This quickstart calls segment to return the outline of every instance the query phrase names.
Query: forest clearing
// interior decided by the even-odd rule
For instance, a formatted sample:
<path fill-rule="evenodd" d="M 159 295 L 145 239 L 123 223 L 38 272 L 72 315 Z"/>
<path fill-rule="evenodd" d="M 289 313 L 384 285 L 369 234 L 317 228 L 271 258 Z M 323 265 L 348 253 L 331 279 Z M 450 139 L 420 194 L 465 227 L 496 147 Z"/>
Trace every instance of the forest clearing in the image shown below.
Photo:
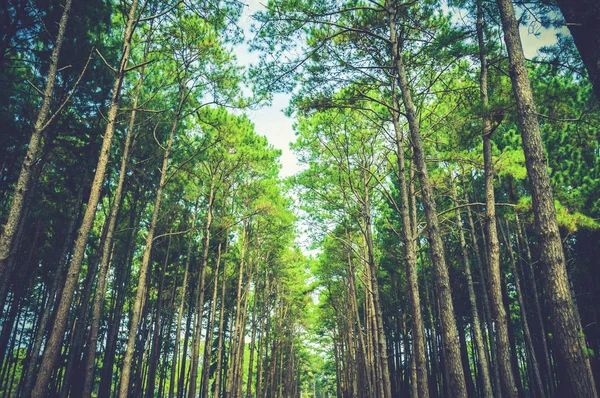
<path fill-rule="evenodd" d="M 600 3 L 596 0 L 120 0 L 3 0 L 0 15 L 0 397 L 337 398 L 598 397 L 600 353 Z"/>

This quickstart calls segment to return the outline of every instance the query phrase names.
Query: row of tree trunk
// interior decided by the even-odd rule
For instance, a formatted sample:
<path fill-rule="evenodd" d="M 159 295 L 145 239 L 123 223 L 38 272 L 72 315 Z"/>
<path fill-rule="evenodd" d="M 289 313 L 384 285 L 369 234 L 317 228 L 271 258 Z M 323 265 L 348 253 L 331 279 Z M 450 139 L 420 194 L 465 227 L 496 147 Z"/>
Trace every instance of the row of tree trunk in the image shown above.
<path fill-rule="evenodd" d="M 0 241 L 1 320 L 0 343 L 0 390 L 3 396 L 70 397 L 112 396 L 229 397 L 254 396 L 253 390 L 265 397 L 296 396 L 299 388 L 295 330 L 297 324 L 291 300 L 284 296 L 286 286 L 277 269 L 268 263 L 280 254 L 262 242 L 270 236 L 259 224 L 271 224 L 258 209 L 253 209 L 248 200 L 243 207 L 228 198 L 243 196 L 243 190 L 252 191 L 251 181 L 239 181 L 246 166 L 244 157 L 228 164 L 224 156 L 206 161 L 205 174 L 197 185 L 208 189 L 197 194 L 193 210 L 184 208 L 178 218 L 162 209 L 167 200 L 166 187 L 181 168 L 172 166 L 173 146 L 181 130 L 180 123 L 189 116 L 194 86 L 189 70 L 199 53 L 185 52 L 178 67 L 177 107 L 163 123 L 171 124 L 165 142 L 160 143 L 154 130 L 140 132 L 149 125 L 139 122 L 141 88 L 147 85 L 145 71 L 152 35 L 148 36 L 139 65 L 130 65 L 134 34 L 141 24 L 148 23 L 152 33 L 154 19 L 167 12 L 142 19 L 137 0 L 130 3 L 122 35 L 122 46 L 105 121 L 106 126 L 97 163 L 87 168 L 71 208 L 69 227 L 62 238 L 64 244 L 50 280 L 39 282 L 30 277 L 37 261 L 39 238 L 28 246 L 23 237 L 41 169 L 44 130 L 53 119 L 51 108 L 61 49 L 71 10 L 71 0 L 65 2 L 46 80 L 44 96 Z M 135 182 L 131 158 L 137 134 L 154 135 L 162 156 L 152 196 Z M 105 184 L 119 114 L 129 112 L 116 183 L 106 191 Z M 138 73 L 131 108 L 126 111 L 120 105 L 126 75 Z M 223 138 L 217 137 L 198 151 L 205 153 Z M 96 212 L 101 202 L 108 214 L 99 221 Z M 89 243 L 97 226 L 102 233 Z M 17 255 L 22 245 L 28 258 Z M 137 236 L 144 230 L 143 244 Z M 44 225 L 38 223 L 38 237 Z"/>
<path fill-rule="evenodd" d="M 507 220 L 497 221 L 491 139 L 494 128 L 487 110 L 483 112 L 482 134 L 485 183 L 485 227 L 477 236 L 467 193 L 470 187 L 462 186 L 467 202 L 459 203 L 454 176 L 451 176 L 452 198 L 456 207 L 456 224 L 470 309 L 467 321 L 455 312 L 448 265 L 432 185 L 429 177 L 416 107 L 413 101 L 401 50 L 404 46 L 397 34 L 397 3 L 388 0 L 385 7 L 388 13 L 392 62 L 392 103 L 389 107 L 396 136 L 398 167 L 398 183 L 401 201 L 398 207 L 403 225 L 401 235 L 411 324 L 395 311 L 385 321 L 381 315 L 381 304 L 365 296 L 363 305 L 364 321 L 342 309 L 356 307 L 357 299 L 353 281 L 352 248 L 348 246 L 348 289 L 338 308 L 340 317 L 333 338 L 339 396 L 355 396 L 357 389 L 367 396 L 387 396 L 391 390 L 393 397 L 409 391 L 413 397 L 444 396 L 461 397 L 474 396 L 523 396 L 525 389 L 533 396 L 554 396 L 560 379 L 560 395 L 595 397 L 597 393 L 586 350 L 586 345 L 569 283 L 543 146 L 512 3 L 508 0 L 498 0 L 510 63 L 509 67 L 518 114 L 533 202 L 533 210 L 543 278 L 541 290 L 537 288 L 529 243 L 516 213 L 516 225 L 511 226 Z M 477 1 L 477 33 L 480 63 L 480 98 L 484 109 L 489 108 L 487 66 L 481 1 Z M 419 240 L 413 208 L 415 180 L 406 174 L 405 143 L 407 136 L 410 141 L 410 167 L 415 170 L 420 189 L 419 197 L 426 221 L 427 245 Z M 425 291 L 426 304 L 419 284 L 418 268 L 424 271 L 428 263 L 416 261 L 418 251 L 427 251 L 432 270 L 435 289 Z M 523 339 L 519 343 L 514 326 L 509 321 L 511 299 L 505 290 L 509 276 L 514 287 Z M 371 251 L 365 253 L 365 290 L 376 296 L 378 282 L 370 263 Z M 377 323 L 385 323 L 388 339 L 379 337 L 385 354 L 368 352 Z M 507 273 L 501 271 L 501 245 L 510 259 Z M 471 268 L 474 259 L 481 288 L 477 296 Z M 378 369 L 384 369 L 396 376 L 391 381 L 378 378 Z M 406 136 L 400 126 L 400 107 L 410 130 Z M 367 388 L 359 388 L 360 374 L 367 374 Z M 549 328 L 553 332 L 552 350 L 547 343 L 546 332 Z M 467 207 L 469 226 L 465 228 L 461 213 Z M 366 352 L 362 352 L 363 331 L 367 339 Z M 523 284 L 533 287 L 529 295 L 524 294 Z M 480 242 L 484 243 L 484 257 L 479 255 Z M 470 229 L 471 241 L 467 242 L 465 229 Z M 429 322 L 423 319 L 422 310 L 429 314 Z M 544 310 L 549 312 L 549 322 L 543 319 Z M 387 363 L 378 363 L 377 358 L 387 357 Z M 374 317 L 373 324 L 368 318 L 370 312 Z"/>

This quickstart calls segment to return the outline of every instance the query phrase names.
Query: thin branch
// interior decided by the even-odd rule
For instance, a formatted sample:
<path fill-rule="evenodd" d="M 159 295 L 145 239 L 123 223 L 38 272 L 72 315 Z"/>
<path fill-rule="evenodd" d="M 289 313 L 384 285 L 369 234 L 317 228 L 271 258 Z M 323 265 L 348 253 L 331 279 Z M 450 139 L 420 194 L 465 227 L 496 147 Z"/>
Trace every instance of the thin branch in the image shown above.
<path fill-rule="evenodd" d="M 134 70 L 152 63 L 155 62 L 155 59 L 153 59 L 127 68 L 125 68 L 124 72 L 128 72 Z"/>
<path fill-rule="evenodd" d="M 446 213 L 457 210 L 461 208 L 462 208 L 470 206 L 483 206 L 487 205 L 485 203 L 475 202 L 470 202 L 472 203 L 468 203 L 461 205 L 456 206 L 452 208 L 450 208 L 438 213 L 438 217 Z M 497 203 L 494 205 L 499 206 L 517 207 L 517 205 L 516 204 L 504 203 Z"/>
<path fill-rule="evenodd" d="M 78 78 L 73 86 L 71 90 L 65 99 L 53 114 L 46 122 L 43 126 L 41 130 L 45 130 L 50 124 L 62 111 L 69 101 L 70 101 L 74 94 L 86 71 L 93 56 L 94 51 L 95 47 L 94 46 L 91 50 L 87 60 Z"/>
<path fill-rule="evenodd" d="M 153 238 L 153 242 L 154 241 L 162 237 L 169 236 L 179 235 L 184 234 L 191 231 L 198 229 L 197 227 L 195 228 L 191 228 L 181 231 L 165 233 L 157 236 Z"/>
<path fill-rule="evenodd" d="M 44 93 L 38 88 L 29 80 L 26 80 L 26 82 L 30 85 L 42 96 L 44 96 Z"/>
<path fill-rule="evenodd" d="M 161 145 L 156 136 L 156 131 L 160 122 L 161 121 L 157 122 L 153 130 L 153 136 L 155 141 L 160 148 L 164 151 L 166 151 L 166 148 Z"/>
<path fill-rule="evenodd" d="M 95 47 L 95 52 L 99 55 L 101 59 L 104 63 L 112 72 L 116 74 L 117 72 L 117 70 L 109 64 L 105 58 L 103 56 L 100 51 L 96 48 Z"/>

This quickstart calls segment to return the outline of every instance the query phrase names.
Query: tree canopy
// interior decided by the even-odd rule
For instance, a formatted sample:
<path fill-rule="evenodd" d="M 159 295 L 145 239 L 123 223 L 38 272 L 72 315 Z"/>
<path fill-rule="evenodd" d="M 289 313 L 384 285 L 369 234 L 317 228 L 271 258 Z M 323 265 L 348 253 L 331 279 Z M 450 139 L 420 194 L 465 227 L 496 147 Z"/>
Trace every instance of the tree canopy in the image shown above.
<path fill-rule="evenodd" d="M 600 134 L 599 7 L 590 0 L 517 2 L 506 0 L 405 1 L 389 0 L 271 0 L 259 6 L 235 0 L 126 0 L 56 1 L 8 0 L 0 7 L 0 122 L 3 132 L 0 144 L 0 394 L 4 397 L 384 397 L 597 397 L 600 374 L 600 328 L 597 311 L 600 295 Z M 295 140 L 289 144 L 302 168 L 292 177 L 281 176 L 282 154 L 253 122 L 253 111 L 269 105 L 278 92 L 290 95 L 285 114 L 294 121 Z M 256 54 L 256 64 L 240 58 L 241 46 Z M 555 38 L 546 47 L 534 43 L 539 35 Z"/>

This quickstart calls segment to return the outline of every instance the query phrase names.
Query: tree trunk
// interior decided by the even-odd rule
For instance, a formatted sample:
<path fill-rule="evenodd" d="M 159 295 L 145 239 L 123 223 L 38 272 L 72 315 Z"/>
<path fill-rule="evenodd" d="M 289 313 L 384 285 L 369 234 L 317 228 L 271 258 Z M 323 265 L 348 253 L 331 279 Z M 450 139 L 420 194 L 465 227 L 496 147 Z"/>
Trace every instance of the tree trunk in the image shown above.
<path fill-rule="evenodd" d="M 502 234 L 508 251 L 511 267 L 511 273 L 513 274 L 517 297 L 520 309 L 521 320 L 523 327 L 523 331 L 525 340 L 526 350 L 528 357 L 528 366 L 532 371 L 534 386 L 529 385 L 532 396 L 543 397 L 544 395 L 544 388 L 541 377 L 538 360 L 534 349 L 533 340 L 530 332 L 527 313 L 524 301 L 523 292 L 521 288 L 520 277 L 520 271 L 515 259 L 514 253 L 510 239 L 510 231 L 508 223 L 506 219 L 506 231 L 501 227 Z"/>
<path fill-rule="evenodd" d="M 130 232 L 127 237 L 125 245 L 126 249 L 126 253 L 123 264 L 117 267 L 118 272 L 115 278 L 116 293 L 117 297 L 114 307 L 112 319 L 109 323 L 106 340 L 106 348 L 104 353 L 100 384 L 98 391 L 98 397 L 106 397 L 110 396 L 111 386 L 113 378 L 117 381 L 117 377 L 113 375 L 113 370 L 120 324 L 125 302 L 126 290 L 128 287 L 130 278 L 137 233 L 139 228 L 138 223 L 141 213 L 137 211 L 137 201 L 134 199 L 134 207 L 130 212 L 129 227 Z M 139 198 L 139 186 L 133 198 Z M 141 206 L 142 209 L 146 206 Z"/>
<path fill-rule="evenodd" d="M 554 384 L 553 369 L 551 364 L 548 343 L 546 336 L 545 326 L 540 304 L 540 299 L 536 278 L 533 271 L 531 254 L 525 231 L 522 230 L 518 215 L 515 211 L 515 219 L 517 230 L 517 236 L 520 242 L 519 246 L 525 247 L 525 263 L 527 272 L 526 281 L 526 285 L 531 287 L 531 294 L 532 298 L 530 301 L 533 305 L 536 323 L 537 323 L 537 344 L 544 360 L 544 368 L 543 377 L 545 380 L 545 388 L 551 397 L 554 393 Z"/>
<path fill-rule="evenodd" d="M 211 304 L 210 317 L 207 327 L 207 335 L 205 341 L 202 369 L 201 382 L 201 392 L 200 396 L 203 398 L 208 397 L 209 372 L 211 357 L 212 340 L 213 340 L 215 315 L 216 311 L 216 305 L 218 290 L 218 278 L 221 259 L 221 250 L 222 244 L 220 241 L 217 248 L 217 257 L 214 272 L 213 291 Z M 225 265 L 222 278 L 225 278 Z M 220 328 L 218 333 L 221 333 Z"/>
<path fill-rule="evenodd" d="M 557 0 L 557 3 L 561 10 L 573 39 L 585 65 L 596 95 L 600 100 L 600 24 L 597 23 L 600 19 L 600 4 L 595 0 Z"/>
<path fill-rule="evenodd" d="M 225 309 L 225 302 L 226 284 L 227 278 L 225 273 L 223 270 L 223 278 L 221 287 L 220 304 L 219 326 L 218 330 L 219 332 L 217 354 L 217 366 L 215 372 L 215 380 L 214 385 L 213 398 L 217 398 L 220 396 L 221 388 L 221 377 L 222 369 L 223 357 L 224 327 L 224 322 L 226 314 Z"/>
<path fill-rule="evenodd" d="M 187 352 L 189 343 L 189 339 L 192 326 L 195 297 L 192 290 L 189 295 L 188 312 L 186 321 L 186 325 L 183 348 L 181 359 L 180 371 L 177 392 L 177 397 L 184 397 L 186 389 L 186 378 Z"/>
<path fill-rule="evenodd" d="M 153 397 L 155 388 L 156 375 L 162 343 L 162 314 L 164 281 L 169 259 L 172 235 L 169 235 L 166 253 L 162 269 L 160 273 L 160 279 L 158 289 L 158 293 L 155 312 L 155 317 L 152 347 L 149 362 L 148 378 L 146 386 L 146 397 Z"/>
<path fill-rule="evenodd" d="M 166 183 L 166 177 L 168 169 L 169 157 L 171 148 L 181 113 L 186 91 L 185 83 L 186 79 L 184 77 L 182 87 L 180 87 L 180 98 L 176 114 L 175 114 L 167 144 L 165 148 L 158 187 L 151 221 L 148 230 L 142 262 L 140 270 L 139 278 L 132 316 L 129 327 L 129 333 L 126 351 L 123 361 L 119 393 L 119 398 L 127 398 L 128 394 L 129 384 L 137 331 L 141 319 L 143 304 L 146 299 L 146 288 L 148 271 L 154 238 L 155 229 L 157 224 L 162 198 L 163 189 Z"/>
<path fill-rule="evenodd" d="M 434 266 L 436 291 L 439 299 L 440 319 L 446 363 L 446 367 L 449 374 L 450 389 L 454 397 L 467 397 L 465 378 L 462 368 L 461 361 L 460 346 L 454 313 L 448 269 L 445 259 L 445 254 L 440 232 L 435 199 L 426 164 L 425 155 L 421 135 L 420 128 L 408 83 L 403 61 L 398 47 L 399 43 L 396 36 L 395 13 L 390 14 L 390 27 L 393 59 L 396 70 L 412 141 L 414 161 L 421 186 L 422 198 L 427 224 L 427 229 L 431 250 L 431 256 Z"/>
<path fill-rule="evenodd" d="M 413 233 L 415 230 L 410 214 L 410 204 L 407 186 L 403 142 L 403 134 L 401 130 L 398 118 L 399 106 L 394 90 L 393 97 L 394 107 L 393 122 L 396 135 L 397 155 L 397 160 L 399 171 L 399 176 L 401 199 L 401 213 L 403 224 L 402 228 L 406 267 L 406 275 L 409 294 L 409 301 L 411 316 L 413 344 L 412 347 L 412 355 L 416 369 L 415 373 L 416 379 L 412 378 L 413 388 L 419 398 L 429 398 L 426 358 L 425 360 L 425 341 L 418 282 L 416 245 Z"/>
<path fill-rule="evenodd" d="M 54 42 L 54 47 L 51 55 L 44 93 L 42 99 L 42 105 L 38 113 L 30 139 L 25 157 L 22 164 L 18 180 L 15 187 L 7 220 L 0 236 L 0 281 L 8 277 L 7 272 L 7 260 L 12 254 L 13 244 L 23 212 L 26 197 L 30 184 L 34 164 L 43 145 L 42 136 L 49 119 L 50 107 L 57 75 L 59 57 L 64 38 L 67 23 L 71 8 L 72 0 L 66 0 L 60 22 L 57 36 Z"/>
<path fill-rule="evenodd" d="M 179 306 L 177 313 L 177 320 L 172 364 L 171 369 L 171 380 L 169 384 L 169 390 L 168 397 L 173 398 L 175 393 L 175 386 L 177 382 L 177 364 L 179 353 L 181 326 L 188 282 L 189 269 L 191 258 L 191 253 L 195 226 L 197 214 L 198 199 L 197 198 L 194 208 L 193 215 L 187 247 L 187 253 L 185 263 L 185 268 L 182 286 L 181 296 Z M 178 394 L 180 390 L 180 387 L 178 387 Z"/>
<path fill-rule="evenodd" d="M 391 386 L 388 361 L 387 345 L 383 322 L 383 318 L 380 300 L 378 274 L 378 266 L 375 259 L 374 246 L 372 232 L 372 224 L 370 190 L 368 185 L 369 177 L 367 174 L 367 155 L 364 151 L 364 146 L 361 154 L 362 170 L 362 181 L 363 197 L 358 200 L 362 203 L 363 228 L 366 262 L 369 272 L 367 285 L 370 284 L 371 304 L 371 317 L 373 328 L 373 340 L 374 344 L 373 348 L 378 391 L 380 396 L 386 398 L 391 396 Z"/>
<path fill-rule="evenodd" d="M 94 299 L 92 316 L 86 354 L 84 364 L 85 370 L 82 397 L 90 397 L 92 392 L 94 372 L 96 348 L 100 323 L 106 290 L 106 277 L 108 272 L 113 244 L 113 240 L 123 191 L 133 138 L 133 129 L 135 121 L 138 101 L 143 81 L 144 73 L 144 66 L 142 66 L 136 89 L 132 107 L 134 108 L 131 113 L 120 166 L 118 181 L 109 215 L 107 222 L 107 234 L 103 245 L 97 280 L 98 282 Z M 147 42 L 142 63 L 146 61 L 149 46 Z"/>
<path fill-rule="evenodd" d="M 485 351 L 489 361 L 493 378 L 493 387 L 494 396 L 501 397 L 501 393 L 500 378 L 497 363 L 497 358 L 492 324 L 491 307 L 489 301 L 487 285 L 490 285 L 486 283 L 487 279 L 484 273 L 484 263 L 480 254 L 478 242 L 473 218 L 470 206 L 467 206 L 467 212 L 469 227 L 471 233 L 472 249 L 475 253 L 476 267 L 479 277 L 481 289 L 481 297 L 483 304 L 483 312 L 487 329 L 487 336 L 485 344 L 490 349 Z M 465 201 L 469 203 L 469 199 L 465 188 Z"/>
<path fill-rule="evenodd" d="M 471 272 L 471 269 L 466 241 L 462 225 L 462 218 L 459 210 L 457 210 L 456 219 L 461 250 L 465 277 L 467 284 L 469 303 L 471 308 L 472 328 L 474 333 L 477 355 L 479 359 L 478 363 L 479 375 L 481 380 L 482 392 L 484 397 L 494 397 L 492 389 L 486 353 L 486 349 L 483 337 L 475 293 Z M 451 176 L 452 192 L 452 196 L 455 206 L 458 206 L 456 186 Z"/>
<path fill-rule="evenodd" d="M 226 382 L 227 382 L 225 396 L 227 398 L 231 397 L 234 391 L 236 360 L 238 354 L 237 349 L 239 347 L 239 343 L 238 339 L 242 338 L 240 335 L 239 328 L 242 318 L 242 284 L 244 277 L 245 253 L 248 225 L 244 223 L 241 234 L 240 262 L 238 278 L 238 282 L 236 300 L 236 306 L 234 330 L 230 355 L 229 367 Z"/>
<path fill-rule="evenodd" d="M 53 313 L 52 308 L 56 308 L 56 305 L 61 295 L 61 287 L 65 274 L 66 266 L 68 262 L 68 253 L 71 246 L 76 225 L 80 217 L 80 212 L 76 211 L 72 216 L 61 252 L 60 261 L 51 283 L 48 299 L 38 324 L 30 356 L 29 362 L 25 371 L 25 377 L 22 391 L 22 395 L 26 397 L 31 395 L 35 378 L 35 373 L 39 360 L 39 354 L 48 325 Z M 78 191 L 77 199 L 74 204 L 74 209 L 80 209 L 83 198 L 83 184 Z"/>
<path fill-rule="evenodd" d="M 134 0 L 129 10 L 127 24 L 124 35 L 124 41 L 121 61 L 115 78 L 109 111 L 107 117 L 107 124 L 93 182 L 84 217 L 77 237 L 72 259 L 52 330 L 48 339 L 32 395 L 40 397 L 45 396 L 49 381 L 59 354 L 65 331 L 72 299 L 76 288 L 88 238 L 92 227 L 103 184 L 105 171 L 108 163 L 119 103 L 121 89 L 129 58 L 131 40 L 134 28 L 135 16 L 138 0 Z"/>
<path fill-rule="evenodd" d="M 496 332 L 496 350 L 503 396 L 517 398 L 517 391 L 511 366 L 511 359 L 510 346 L 508 340 L 508 321 L 502 302 L 500 268 L 500 256 L 495 213 L 494 176 L 491 140 L 492 128 L 488 108 L 487 74 L 488 73 L 483 32 L 483 13 L 481 5 L 481 0 L 477 0 L 477 30 L 480 64 L 480 96 L 484 110 L 482 135 L 483 139 L 484 172 L 485 182 L 486 220 L 486 228 L 489 252 L 487 252 L 489 269 L 488 274 L 489 289 Z"/>
<path fill-rule="evenodd" d="M 190 376 L 190 383 L 188 397 L 196 397 L 197 378 L 200 340 L 201 338 L 202 320 L 204 303 L 205 285 L 206 270 L 208 262 L 209 247 L 212 223 L 213 218 L 212 213 L 212 207 L 214 202 L 215 188 L 215 178 L 214 174 L 211 178 L 210 190 L 208 199 L 207 212 L 203 248 L 203 252 L 200 269 L 200 279 L 198 287 L 196 306 L 196 320 L 195 333 L 192 345 L 192 352 Z"/>
<path fill-rule="evenodd" d="M 574 302 L 570 289 L 560 234 L 557 223 L 552 190 L 548 173 L 546 157 L 538 123 L 536 107 L 533 98 L 519 33 L 519 29 L 511 0 L 498 0 L 505 40 L 509 57 L 509 67 L 516 103 L 527 169 L 531 188 L 534 217 L 538 234 L 545 286 L 548 293 L 548 304 L 557 357 L 564 370 L 563 380 L 566 384 L 566 395 L 582 397 L 597 397 L 597 392 L 586 351 L 587 347 L 580 323 L 575 315 Z"/>
<path fill-rule="evenodd" d="M 465 325 L 462 317 L 458 317 L 457 322 L 457 326 L 459 334 L 459 343 L 461 347 L 461 357 L 463 369 L 465 376 L 465 380 L 467 388 L 468 393 L 470 397 L 475 397 L 475 388 L 471 374 L 470 369 L 470 365 L 465 334 Z"/>
<path fill-rule="evenodd" d="M 248 376 L 246 386 L 246 398 L 252 398 L 252 385 L 253 373 L 254 355 L 254 351 L 255 341 L 257 329 L 256 308 L 258 299 L 258 291 L 255 291 L 253 303 L 252 314 L 252 327 L 250 345 L 250 353 L 248 369 Z M 263 289 L 267 288 L 266 287 L 266 281 L 264 286 L 263 284 Z M 257 277 L 257 283 L 258 281 L 258 275 Z"/>

